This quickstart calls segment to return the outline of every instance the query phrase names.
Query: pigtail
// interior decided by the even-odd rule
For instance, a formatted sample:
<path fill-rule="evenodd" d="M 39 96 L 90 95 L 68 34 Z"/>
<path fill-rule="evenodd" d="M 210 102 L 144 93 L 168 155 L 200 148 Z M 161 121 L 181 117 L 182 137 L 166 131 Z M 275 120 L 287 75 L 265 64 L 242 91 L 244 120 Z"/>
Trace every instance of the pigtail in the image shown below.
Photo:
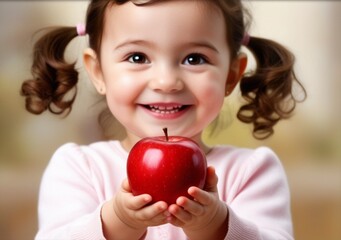
<path fill-rule="evenodd" d="M 303 91 L 305 99 L 306 92 L 303 87 L 296 77 L 293 69 L 294 57 L 291 52 L 279 44 L 270 40 L 254 37 L 250 37 L 247 47 L 253 54 L 256 60 L 257 67 L 255 71 L 252 75 L 243 77 L 240 83 L 241 96 L 246 100 L 246 104 L 241 107 L 237 114 L 238 119 L 246 123 L 252 123 L 254 127 L 253 134 L 257 139 L 265 139 L 274 133 L 273 127 L 279 120 L 288 118 L 292 113 L 298 101 L 293 93 L 293 86 L 296 82 Z"/>
<path fill-rule="evenodd" d="M 22 85 L 21 91 L 21 95 L 26 98 L 26 109 L 33 114 L 40 114 L 46 110 L 47 110 L 55 114 L 62 114 L 66 111 L 67 115 L 71 110 L 71 108 L 76 96 L 77 91 L 76 86 L 78 79 L 78 73 L 75 69 L 75 63 L 68 63 L 65 61 L 64 54 L 66 48 L 70 41 L 78 35 L 75 27 L 60 27 L 52 30 L 44 35 L 35 43 L 33 53 L 33 63 L 31 69 L 31 71 L 33 78 L 25 81 Z"/>

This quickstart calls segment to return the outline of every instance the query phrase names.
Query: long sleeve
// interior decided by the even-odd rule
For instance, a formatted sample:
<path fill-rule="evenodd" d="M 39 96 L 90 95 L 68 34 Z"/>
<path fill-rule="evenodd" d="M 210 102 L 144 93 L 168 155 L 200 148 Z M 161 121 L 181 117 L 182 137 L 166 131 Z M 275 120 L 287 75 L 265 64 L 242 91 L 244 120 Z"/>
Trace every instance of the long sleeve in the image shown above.
<path fill-rule="evenodd" d="M 39 231 L 35 239 L 103 239 L 100 214 L 101 205 L 98 198 L 92 183 L 90 181 L 92 178 L 89 168 L 89 164 L 77 149 L 76 145 L 68 144 L 56 151 L 44 173 L 40 189 L 38 213 L 39 213 Z"/>
<path fill-rule="evenodd" d="M 62 146 L 55 152 L 44 173 L 41 183 L 38 208 L 39 230 L 35 239 L 83 239 L 81 240 L 105 239 L 102 232 L 101 215 L 101 210 L 103 203 L 111 198 L 125 175 L 125 162 L 118 155 L 109 144 L 98 144 L 91 147 L 81 147 L 75 144 L 70 143 Z"/>
<path fill-rule="evenodd" d="M 220 175 L 226 179 L 220 179 L 220 191 L 225 199 L 229 210 L 229 230 L 226 239 L 232 240 L 236 239 L 241 240 L 246 239 L 279 240 L 293 239 L 292 225 L 290 207 L 290 196 L 286 176 L 282 166 L 276 155 L 268 148 L 263 147 L 252 151 L 245 151 L 235 150 L 239 153 L 230 152 L 230 161 L 224 169 L 229 169 L 226 172 L 220 171 Z"/>

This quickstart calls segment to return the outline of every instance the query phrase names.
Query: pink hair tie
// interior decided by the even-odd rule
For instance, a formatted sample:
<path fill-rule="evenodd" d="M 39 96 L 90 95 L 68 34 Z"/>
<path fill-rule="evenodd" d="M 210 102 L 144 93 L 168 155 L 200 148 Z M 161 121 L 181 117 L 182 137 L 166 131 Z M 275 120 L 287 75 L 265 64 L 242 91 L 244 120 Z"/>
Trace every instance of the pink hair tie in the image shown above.
<path fill-rule="evenodd" d="M 246 32 L 245 31 L 243 38 L 241 42 L 242 45 L 247 46 L 249 43 L 250 39 L 250 35 Z"/>
<path fill-rule="evenodd" d="M 80 23 L 76 25 L 77 33 L 79 36 L 85 36 L 86 34 L 86 29 L 84 24 L 82 23 Z"/>

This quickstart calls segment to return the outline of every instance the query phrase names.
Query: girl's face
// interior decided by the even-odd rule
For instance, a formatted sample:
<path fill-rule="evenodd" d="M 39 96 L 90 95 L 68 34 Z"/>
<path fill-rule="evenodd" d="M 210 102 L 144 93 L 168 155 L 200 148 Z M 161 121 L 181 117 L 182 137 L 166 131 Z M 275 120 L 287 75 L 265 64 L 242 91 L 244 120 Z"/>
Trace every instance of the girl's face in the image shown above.
<path fill-rule="evenodd" d="M 167 127 L 170 135 L 178 135 L 193 138 L 200 143 L 200 135 L 204 128 L 219 114 L 227 89 L 232 90 L 241 74 L 238 59 L 231 66 L 230 53 L 226 39 L 225 23 L 222 13 L 212 5 L 204 1 L 166 1 L 145 6 L 137 6 L 129 2 L 122 5 L 113 5 L 107 9 L 106 14 L 101 49 L 101 60 L 97 61 L 95 53 L 89 49 L 85 52 L 84 59 L 87 69 L 98 91 L 106 95 L 107 103 L 112 113 L 126 128 L 128 135 L 126 143 L 129 147 L 142 137 L 163 135 L 162 128 Z"/>

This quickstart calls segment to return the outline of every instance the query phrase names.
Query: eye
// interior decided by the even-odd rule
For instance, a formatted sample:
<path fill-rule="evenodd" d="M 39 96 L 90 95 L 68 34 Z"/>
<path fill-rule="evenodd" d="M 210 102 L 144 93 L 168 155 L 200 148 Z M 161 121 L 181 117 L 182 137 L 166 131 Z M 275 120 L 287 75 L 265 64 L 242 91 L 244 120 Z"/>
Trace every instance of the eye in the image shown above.
<path fill-rule="evenodd" d="M 195 53 L 188 55 L 185 59 L 183 63 L 183 64 L 188 65 L 199 65 L 207 63 L 207 61 L 205 57 L 201 54 Z"/>
<path fill-rule="evenodd" d="M 138 64 L 142 64 L 149 63 L 149 61 L 145 55 L 141 53 L 135 53 L 131 54 L 128 58 L 128 61 L 132 63 Z"/>

